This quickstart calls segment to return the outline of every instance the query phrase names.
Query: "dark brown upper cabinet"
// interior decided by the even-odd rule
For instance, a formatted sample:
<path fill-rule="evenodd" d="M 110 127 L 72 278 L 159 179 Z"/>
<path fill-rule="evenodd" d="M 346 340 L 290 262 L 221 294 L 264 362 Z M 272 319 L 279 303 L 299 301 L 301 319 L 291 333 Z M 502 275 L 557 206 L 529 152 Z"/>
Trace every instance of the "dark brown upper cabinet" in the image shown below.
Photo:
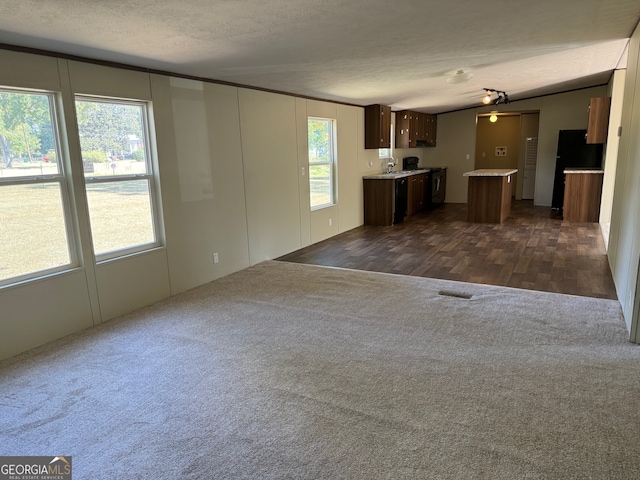
<path fill-rule="evenodd" d="M 391 148 L 391 107 L 377 104 L 371 105 L 365 107 L 365 149 L 370 149 Z"/>
<path fill-rule="evenodd" d="M 408 110 L 396 112 L 395 143 L 396 148 L 411 148 L 424 146 L 433 148 L 436 144 L 437 116 Z"/>
<path fill-rule="evenodd" d="M 407 110 L 396 112 L 395 119 L 395 148 L 410 148 L 410 124 L 411 112 Z"/>
<path fill-rule="evenodd" d="M 432 147 L 436 147 L 437 125 L 437 115 L 429 114 L 424 114 L 424 135 L 425 146 Z"/>
<path fill-rule="evenodd" d="M 606 143 L 609 120 L 611 97 L 599 97 L 595 98 L 591 98 L 588 111 L 588 123 L 586 144 L 599 144 Z"/>

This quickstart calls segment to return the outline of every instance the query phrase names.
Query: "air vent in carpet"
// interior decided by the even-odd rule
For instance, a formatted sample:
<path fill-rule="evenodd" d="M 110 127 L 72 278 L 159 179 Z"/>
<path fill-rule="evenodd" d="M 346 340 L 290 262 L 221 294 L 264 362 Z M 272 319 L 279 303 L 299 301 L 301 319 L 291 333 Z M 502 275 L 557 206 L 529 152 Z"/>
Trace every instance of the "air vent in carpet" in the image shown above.
<path fill-rule="evenodd" d="M 439 295 L 447 296 L 465 299 L 471 299 L 473 295 L 468 293 L 444 290 L 439 292 Z"/>

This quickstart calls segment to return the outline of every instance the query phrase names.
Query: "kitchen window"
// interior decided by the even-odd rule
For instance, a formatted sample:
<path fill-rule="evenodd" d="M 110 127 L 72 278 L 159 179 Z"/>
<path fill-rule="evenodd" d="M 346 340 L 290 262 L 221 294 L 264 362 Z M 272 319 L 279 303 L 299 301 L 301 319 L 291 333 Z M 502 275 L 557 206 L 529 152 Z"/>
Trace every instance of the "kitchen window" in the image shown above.
<path fill-rule="evenodd" d="M 58 130 L 57 96 L 51 92 L 5 89 L 0 89 L 0 250 L 0 286 L 58 272 L 77 264 L 72 231 L 65 164 L 62 160 Z"/>
<path fill-rule="evenodd" d="M 310 203 L 312 210 L 334 205 L 336 201 L 335 189 L 336 161 L 336 121 L 332 119 L 308 117 L 308 143 L 309 165 Z"/>
<path fill-rule="evenodd" d="M 147 103 L 143 102 L 90 97 L 76 97 L 76 111 L 94 252 L 98 261 L 146 250 L 160 245 L 158 204 L 153 164 L 151 157 Z"/>

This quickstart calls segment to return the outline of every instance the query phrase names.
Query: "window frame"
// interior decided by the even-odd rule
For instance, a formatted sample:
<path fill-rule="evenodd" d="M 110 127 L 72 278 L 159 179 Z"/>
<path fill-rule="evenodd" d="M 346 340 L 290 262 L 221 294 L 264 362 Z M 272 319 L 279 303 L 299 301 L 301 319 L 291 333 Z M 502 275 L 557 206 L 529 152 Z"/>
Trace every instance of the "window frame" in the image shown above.
<path fill-rule="evenodd" d="M 318 166 L 329 165 L 330 195 L 330 201 L 316 206 L 310 205 L 310 210 L 313 211 L 334 206 L 338 204 L 337 191 L 337 123 L 336 119 L 332 118 L 312 116 L 307 116 L 307 139 L 309 135 L 309 123 L 311 120 L 318 121 L 324 121 L 329 122 L 330 126 L 329 133 L 329 145 L 330 161 L 312 162 L 310 156 L 308 156 L 309 186 L 311 189 L 311 166 Z M 311 201 L 311 191 L 308 199 Z"/>
<path fill-rule="evenodd" d="M 382 160 L 386 160 L 387 159 L 392 158 L 391 151 L 391 149 L 389 148 L 380 148 L 382 149 L 378 149 L 378 158 Z"/>
<path fill-rule="evenodd" d="M 61 93 L 57 91 L 7 86 L 0 86 L 0 92 L 20 94 L 44 95 L 48 97 L 49 114 L 51 122 L 52 135 L 57 159 L 56 164 L 59 172 L 51 174 L 31 175 L 8 177 L 0 177 L 0 188 L 12 186 L 57 184 L 60 195 L 69 262 L 64 264 L 33 271 L 10 277 L 0 279 L 0 289 L 47 277 L 72 270 L 81 266 L 77 234 L 77 228 L 73 208 L 72 210 L 71 175 L 68 166 L 68 150 L 66 146 L 66 137 L 62 137 L 63 129 L 62 129 L 64 114 Z"/>
<path fill-rule="evenodd" d="M 149 188 L 149 200 L 154 241 L 130 246 L 101 253 L 95 252 L 95 245 L 91 223 L 91 213 L 88 209 L 88 219 L 91 236 L 92 247 L 96 263 L 100 264 L 135 254 L 142 253 L 164 246 L 164 241 L 162 217 L 160 209 L 159 183 L 157 170 L 157 163 L 151 143 L 155 138 L 151 130 L 153 124 L 152 115 L 152 107 L 150 101 L 126 98 L 102 96 L 77 93 L 73 99 L 75 109 L 77 101 L 129 105 L 141 107 L 142 117 L 142 133 L 144 137 L 144 153 L 146 173 L 137 173 L 102 176 L 86 176 L 82 169 L 85 186 L 85 195 L 87 202 L 87 209 L 89 204 L 87 186 L 101 184 L 142 180 L 146 180 Z M 82 153 L 82 146 L 80 138 L 77 139 Z M 80 130 L 76 116 L 76 127 Z"/>

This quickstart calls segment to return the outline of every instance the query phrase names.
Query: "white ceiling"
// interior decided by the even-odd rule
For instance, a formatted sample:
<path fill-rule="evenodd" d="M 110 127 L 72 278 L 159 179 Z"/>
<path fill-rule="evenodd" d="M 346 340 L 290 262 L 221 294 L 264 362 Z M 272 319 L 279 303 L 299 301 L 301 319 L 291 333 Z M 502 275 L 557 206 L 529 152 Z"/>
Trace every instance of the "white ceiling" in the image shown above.
<path fill-rule="evenodd" d="M 623 63 L 626 44 L 640 18 L 639 0 L 456 0 L 440 1 L 418 0 L 53 0 L 22 0 L 18 2 L 3 1 L 0 7 L 0 43 L 40 49 L 303 95 L 362 105 L 381 103 L 398 110 L 406 108 L 435 113 L 479 105 L 483 87 L 507 91 L 511 100 L 607 83 L 613 70 Z M 473 76 L 468 82 L 456 84 L 449 80 L 460 70 Z"/>

